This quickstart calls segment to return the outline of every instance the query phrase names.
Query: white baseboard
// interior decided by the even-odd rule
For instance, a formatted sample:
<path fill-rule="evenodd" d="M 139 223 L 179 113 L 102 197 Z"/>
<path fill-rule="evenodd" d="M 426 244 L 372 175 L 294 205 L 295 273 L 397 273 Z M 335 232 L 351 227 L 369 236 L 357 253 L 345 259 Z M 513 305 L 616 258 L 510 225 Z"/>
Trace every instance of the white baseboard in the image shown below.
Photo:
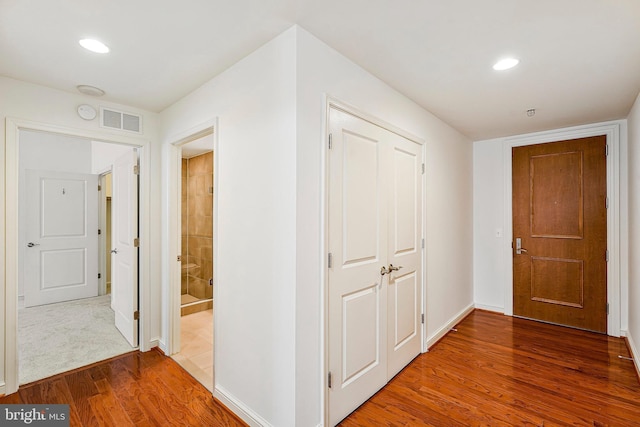
<path fill-rule="evenodd" d="M 156 339 L 151 339 L 148 344 L 148 348 L 149 350 L 155 347 L 159 347 L 162 349 L 162 347 L 160 347 L 160 340 L 159 338 L 154 338 Z M 165 353 L 166 355 L 166 352 Z"/>
<path fill-rule="evenodd" d="M 628 331 L 621 331 L 624 336 L 626 337 L 628 344 L 630 348 L 631 354 L 636 371 L 638 375 L 638 379 L 640 380 L 640 352 L 638 348 L 635 344 L 631 336 Z"/>
<path fill-rule="evenodd" d="M 500 307 L 487 305 L 475 303 L 477 304 L 474 305 L 476 309 L 478 309 L 504 314 L 504 307 Z"/>
<path fill-rule="evenodd" d="M 431 348 L 433 345 L 443 337 L 457 324 L 465 317 L 475 309 L 475 304 L 471 304 L 464 309 L 455 316 L 448 322 L 444 326 L 437 330 L 433 336 L 427 339 L 427 349 Z"/>
<path fill-rule="evenodd" d="M 231 394 L 223 388 L 217 385 L 214 388 L 213 396 L 250 426 L 253 427 L 272 427 L 270 423 L 265 420 L 253 411 Z"/>
<path fill-rule="evenodd" d="M 158 347 L 163 351 L 165 355 L 170 356 L 168 351 L 168 347 L 166 343 L 166 342 L 162 341 L 164 340 L 158 339 Z"/>

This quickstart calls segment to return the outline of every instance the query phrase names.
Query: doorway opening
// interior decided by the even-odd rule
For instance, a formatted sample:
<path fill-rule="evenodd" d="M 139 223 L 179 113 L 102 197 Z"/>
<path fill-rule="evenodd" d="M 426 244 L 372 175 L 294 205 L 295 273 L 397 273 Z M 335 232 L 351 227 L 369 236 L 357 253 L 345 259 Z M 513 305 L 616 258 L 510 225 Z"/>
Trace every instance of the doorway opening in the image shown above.
<path fill-rule="evenodd" d="M 178 230 L 180 237 L 176 239 L 179 244 L 179 280 L 175 280 L 174 292 L 179 290 L 179 298 L 175 300 L 180 309 L 172 311 L 178 319 L 173 319 L 174 326 L 172 348 L 172 356 L 176 361 L 209 390 L 213 392 L 213 331 L 214 269 L 214 139 L 212 127 L 191 137 L 176 145 L 179 151 L 179 172 L 176 177 L 180 184 L 178 188 Z"/>
<path fill-rule="evenodd" d="M 106 274 L 114 254 L 106 249 L 108 236 L 122 237 L 123 233 L 109 233 L 112 228 L 121 229 L 129 224 L 136 224 L 135 229 L 128 228 L 137 238 L 138 210 L 138 178 L 118 176 L 119 189 L 112 189 L 103 184 L 123 157 L 138 164 L 138 149 L 129 145 L 101 142 L 86 138 L 50 132 L 21 130 L 17 141 L 20 154 L 18 158 L 18 309 L 17 317 L 18 355 L 18 384 L 25 384 L 134 350 L 138 345 L 137 321 L 133 332 L 123 330 L 123 322 L 117 323 L 117 313 L 129 306 L 137 308 L 138 280 L 138 250 L 130 255 L 135 264 L 127 276 L 118 271 Z M 107 216 L 107 209 L 112 195 L 129 203 L 120 203 L 120 220 L 114 224 L 115 215 Z M 109 276 L 118 278 L 113 281 L 116 293 L 108 281 Z M 118 244 L 116 239 L 107 246 Z M 132 309 L 129 317 L 135 317 Z"/>

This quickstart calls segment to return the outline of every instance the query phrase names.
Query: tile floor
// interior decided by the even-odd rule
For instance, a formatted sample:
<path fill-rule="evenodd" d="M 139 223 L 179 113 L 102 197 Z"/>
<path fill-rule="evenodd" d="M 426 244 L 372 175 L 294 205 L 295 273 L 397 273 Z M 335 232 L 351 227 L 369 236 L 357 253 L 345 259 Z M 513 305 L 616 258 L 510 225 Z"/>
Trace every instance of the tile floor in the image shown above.
<path fill-rule="evenodd" d="M 208 389 L 213 392 L 213 309 L 186 315 L 181 317 L 181 349 L 179 353 L 173 355 L 172 358 L 188 371 L 191 375 Z"/>

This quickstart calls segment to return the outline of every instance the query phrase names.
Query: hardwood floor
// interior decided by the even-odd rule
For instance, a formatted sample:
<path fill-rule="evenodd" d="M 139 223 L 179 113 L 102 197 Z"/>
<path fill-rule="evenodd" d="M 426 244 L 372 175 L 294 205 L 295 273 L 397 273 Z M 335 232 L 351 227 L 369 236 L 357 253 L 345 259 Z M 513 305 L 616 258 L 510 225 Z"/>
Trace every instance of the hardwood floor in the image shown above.
<path fill-rule="evenodd" d="M 17 393 L 0 398 L 0 404 L 14 404 L 25 403 L 36 404 L 57 403 L 70 404 L 70 426 L 246 426 L 237 417 L 212 397 L 211 393 L 171 359 L 153 350 L 145 353 L 135 352 L 21 387 Z"/>
<path fill-rule="evenodd" d="M 485 312 L 476 310 L 427 353 L 419 356 L 380 391 L 342 422 L 342 426 L 494 426 L 640 426 L 640 385 L 633 363 L 617 356 L 630 357 L 628 350 L 622 339 Z"/>
<path fill-rule="evenodd" d="M 632 362 L 617 356 L 630 357 L 624 341 L 616 338 L 479 311 L 475 311 L 427 353 L 419 356 L 384 388 L 342 422 L 343 426 L 552 426 L 640 426 L 640 384 Z M 209 392 L 174 361 L 155 351 L 143 353 L 135 352 L 22 387 L 18 393 L 0 398 L 0 404 L 21 403 L 70 403 L 71 426 L 241 426 L 246 425 L 214 399 Z"/>

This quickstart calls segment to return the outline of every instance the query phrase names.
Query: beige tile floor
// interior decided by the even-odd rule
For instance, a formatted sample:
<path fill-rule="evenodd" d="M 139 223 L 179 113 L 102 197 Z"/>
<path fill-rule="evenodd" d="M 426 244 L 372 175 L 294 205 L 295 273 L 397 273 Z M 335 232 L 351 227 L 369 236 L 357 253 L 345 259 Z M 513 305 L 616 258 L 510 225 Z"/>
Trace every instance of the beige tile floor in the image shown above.
<path fill-rule="evenodd" d="M 171 357 L 175 360 L 197 380 L 205 386 L 208 390 L 213 391 L 213 309 L 186 315 L 181 317 L 181 348 L 179 352 Z"/>

